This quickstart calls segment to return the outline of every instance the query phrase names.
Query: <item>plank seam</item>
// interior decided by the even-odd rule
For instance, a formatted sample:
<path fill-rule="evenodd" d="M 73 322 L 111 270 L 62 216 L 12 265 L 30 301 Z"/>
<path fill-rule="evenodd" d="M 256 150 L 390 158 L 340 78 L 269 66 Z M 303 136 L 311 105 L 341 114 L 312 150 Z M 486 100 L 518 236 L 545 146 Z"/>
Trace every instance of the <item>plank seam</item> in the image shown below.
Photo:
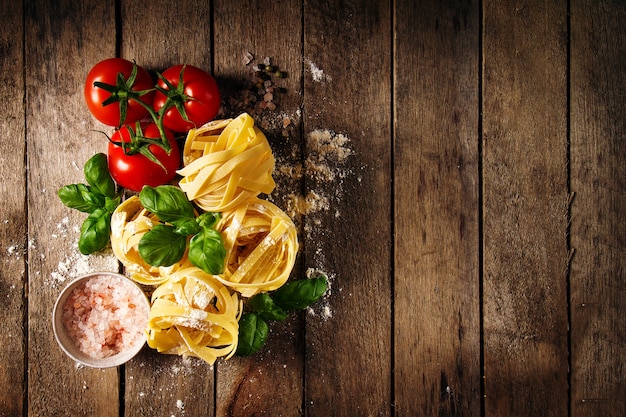
<path fill-rule="evenodd" d="M 123 33 L 122 29 L 123 25 L 122 16 L 122 9 L 121 0 L 114 0 L 114 14 L 115 36 L 115 57 L 121 57 L 122 49 L 122 37 Z M 125 406 L 125 402 L 126 386 L 125 382 L 126 374 L 126 365 L 122 364 L 118 370 L 118 413 L 119 417 L 124 417 L 126 413 Z M 122 265 L 120 261 L 118 264 L 118 272 L 122 272 Z"/>
<path fill-rule="evenodd" d="M 483 26 L 484 22 L 484 8 L 483 1 L 479 0 L 478 5 L 479 10 L 478 29 L 478 55 L 479 59 L 478 70 L 478 100 L 477 131 L 478 165 L 477 169 L 478 183 L 478 262 L 478 266 L 479 328 L 479 364 L 480 380 L 479 384 L 480 402 L 480 411 L 481 417 L 485 417 L 486 413 L 485 392 L 485 365 L 484 310 L 484 197 L 483 192 L 484 184 L 483 161 L 483 114 L 484 108 L 483 104 L 484 50 L 484 30 Z"/>
<path fill-rule="evenodd" d="M 395 0 L 389 0 L 390 26 L 390 48 L 391 52 L 390 67 L 390 131 L 390 180 L 391 184 L 390 195 L 390 234 L 391 238 L 390 243 L 390 263 L 389 267 L 390 271 L 390 325 L 392 330 L 390 333 L 390 397 L 390 415 L 396 415 L 395 410 L 396 403 L 395 390 L 395 285 L 395 255 L 396 251 L 395 242 L 395 152 L 395 81 L 396 38 L 395 36 L 396 28 L 396 14 Z"/>
<path fill-rule="evenodd" d="M 304 166 L 306 159 L 306 145 L 304 129 L 305 112 L 304 103 L 306 90 L 305 89 L 305 0 L 302 0 L 300 4 L 301 12 L 301 36 L 300 40 L 301 56 L 301 66 L 300 89 L 301 93 L 299 106 L 300 114 L 299 126 L 300 152 L 300 163 Z M 301 327 L 303 346 L 301 404 L 302 416 L 306 415 L 307 375 L 307 352 L 306 333 L 307 327 L 305 317 Z M 303 176 L 300 182 L 301 191 L 302 195 L 306 195 L 306 176 Z M 302 246 L 301 253 L 302 255 L 306 254 L 306 239 L 302 239 L 301 246 Z M 304 226 L 304 219 L 300 226 L 301 230 Z M 303 266 L 305 262 L 303 258 Z"/>
<path fill-rule="evenodd" d="M 122 45 L 122 23 L 121 0 L 114 0 L 114 9 L 115 31 L 115 57 L 121 57 Z"/>
<path fill-rule="evenodd" d="M 567 415 L 572 416 L 572 323 L 571 282 L 571 259 L 572 249 L 571 234 L 572 210 L 571 163 L 571 0 L 568 0 L 566 5 L 566 101 L 566 188 L 568 196 L 568 200 L 566 216 L 566 249 L 568 253 L 568 257 L 566 269 L 566 291 L 567 321 L 568 325 L 567 330 L 567 361 L 568 365 L 567 378 Z"/>
<path fill-rule="evenodd" d="M 23 146 L 23 154 L 24 200 L 24 216 L 26 239 L 28 242 L 29 230 L 29 225 L 28 221 L 29 217 L 28 206 L 29 187 L 28 176 L 28 135 L 27 88 L 26 77 L 27 73 L 26 62 L 26 47 L 27 9 L 26 2 L 22 2 L 22 11 L 22 86 L 23 134 L 24 145 Z M 23 374 L 22 415 L 25 417 L 29 415 L 29 403 L 28 399 L 29 389 L 29 328 L 29 299 L 28 295 L 29 287 L 29 252 L 28 249 L 24 251 L 24 273 L 22 287 L 23 310 L 22 325 L 23 336 L 22 340 L 23 360 Z M 24 248 L 28 248 L 27 244 Z"/>

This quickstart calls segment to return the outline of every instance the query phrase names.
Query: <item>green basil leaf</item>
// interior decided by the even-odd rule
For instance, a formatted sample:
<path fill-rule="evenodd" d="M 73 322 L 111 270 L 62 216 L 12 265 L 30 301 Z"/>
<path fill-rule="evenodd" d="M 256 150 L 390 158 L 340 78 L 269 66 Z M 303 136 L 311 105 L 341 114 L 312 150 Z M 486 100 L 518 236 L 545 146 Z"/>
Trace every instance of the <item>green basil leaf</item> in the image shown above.
<path fill-rule="evenodd" d="M 262 318 L 254 313 L 245 313 L 239 321 L 239 331 L 238 344 L 236 352 L 237 356 L 249 356 L 259 351 L 266 341 L 269 331 L 269 326 Z"/>
<path fill-rule="evenodd" d="M 252 308 L 254 312 L 261 316 L 263 319 L 268 320 L 282 321 L 287 317 L 287 313 L 274 303 L 274 302 L 268 293 L 259 293 L 252 297 L 248 301 L 248 306 Z"/>
<path fill-rule="evenodd" d="M 179 187 L 168 185 L 163 185 L 155 187 L 144 186 L 140 192 L 139 197 L 144 208 L 157 215 L 161 221 L 175 224 L 180 220 L 195 219 L 194 208 L 187 198 L 185 193 Z"/>
<path fill-rule="evenodd" d="M 222 274 L 224 267 L 224 261 L 226 252 L 221 235 L 214 229 L 204 229 L 190 239 L 188 256 L 190 261 L 197 267 L 210 274 Z"/>
<path fill-rule="evenodd" d="M 199 224 L 193 219 L 182 219 L 174 222 L 175 229 L 175 233 L 186 236 L 199 233 L 202 230 Z"/>
<path fill-rule="evenodd" d="M 303 309 L 309 306 L 319 299 L 326 292 L 328 284 L 327 279 L 323 274 L 315 278 L 296 280 L 286 284 L 274 292 L 272 298 L 277 305 L 285 311 Z"/>
<path fill-rule="evenodd" d="M 170 266 L 179 261 L 184 254 L 187 243 L 187 237 L 175 233 L 174 227 L 165 225 L 156 225 L 141 238 L 138 245 L 139 253 L 144 261 L 153 266 Z"/>
<path fill-rule="evenodd" d="M 213 228 L 221 218 L 220 213 L 205 212 L 201 214 L 197 217 L 196 221 L 200 227 L 205 228 Z"/>
<path fill-rule="evenodd" d="M 59 189 L 57 193 L 60 199 L 64 205 L 70 208 L 78 210 L 82 212 L 90 213 L 104 206 L 105 198 L 100 194 L 95 192 L 89 187 L 83 184 L 70 184 L 72 185 L 67 185 Z"/>
<path fill-rule="evenodd" d="M 118 196 L 114 198 L 105 197 L 104 209 L 105 208 L 108 212 L 113 213 L 115 210 L 120 204 L 121 200 L 119 196 Z"/>
<path fill-rule="evenodd" d="M 94 189 L 102 195 L 111 198 L 115 196 L 116 191 L 115 184 L 109 172 L 107 162 L 107 156 L 103 153 L 98 153 L 89 159 L 84 166 L 84 174 L 87 181 Z"/>
<path fill-rule="evenodd" d="M 110 234 L 111 214 L 102 209 L 97 209 L 91 213 L 83 223 L 81 227 L 81 233 L 79 239 L 78 246 L 79 250 L 82 254 L 87 255 L 96 252 L 105 248 L 110 240 Z"/>

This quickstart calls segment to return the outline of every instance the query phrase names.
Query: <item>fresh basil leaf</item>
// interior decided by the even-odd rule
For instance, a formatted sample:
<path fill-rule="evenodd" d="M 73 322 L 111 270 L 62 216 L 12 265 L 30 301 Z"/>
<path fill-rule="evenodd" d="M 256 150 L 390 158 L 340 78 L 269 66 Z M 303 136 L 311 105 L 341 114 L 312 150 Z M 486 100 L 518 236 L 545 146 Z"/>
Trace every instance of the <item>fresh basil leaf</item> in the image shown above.
<path fill-rule="evenodd" d="M 224 267 L 224 261 L 226 252 L 221 235 L 214 229 L 204 229 L 190 239 L 189 246 L 188 258 L 197 267 L 210 274 L 222 274 Z"/>
<path fill-rule="evenodd" d="M 249 356 L 259 351 L 266 341 L 269 331 L 269 326 L 261 317 L 254 313 L 244 313 L 239 321 L 239 331 L 238 344 L 236 352 L 237 356 Z"/>
<path fill-rule="evenodd" d="M 220 213 L 205 212 L 201 214 L 197 217 L 196 221 L 199 226 L 203 228 L 213 228 L 221 218 Z"/>
<path fill-rule="evenodd" d="M 102 195 L 111 198 L 115 196 L 116 191 L 115 184 L 109 172 L 107 162 L 107 156 L 103 153 L 98 153 L 89 159 L 85 164 L 83 169 L 85 178 L 90 186 Z"/>
<path fill-rule="evenodd" d="M 202 230 L 199 224 L 193 219 L 180 219 L 174 223 L 175 229 L 175 233 L 186 236 L 199 233 Z"/>
<path fill-rule="evenodd" d="M 138 245 L 139 253 L 144 261 L 153 266 L 170 266 L 179 261 L 184 254 L 187 243 L 187 236 L 183 236 L 176 233 L 174 227 L 160 224 L 155 226 L 141 238 Z"/>
<path fill-rule="evenodd" d="M 118 196 L 114 198 L 105 197 L 104 209 L 105 208 L 108 212 L 113 213 L 115 210 L 120 204 L 121 200 L 119 196 Z"/>
<path fill-rule="evenodd" d="M 274 303 L 274 302 L 268 293 L 259 293 L 252 297 L 248 301 L 248 306 L 252 308 L 254 312 L 261 316 L 263 319 L 268 320 L 282 321 L 287 317 L 287 313 Z"/>
<path fill-rule="evenodd" d="M 286 284 L 274 292 L 272 297 L 274 302 L 281 308 L 288 311 L 293 310 L 303 309 L 309 306 L 319 299 L 326 291 L 328 286 L 327 279 L 323 274 L 315 278 L 296 280 Z"/>
<path fill-rule="evenodd" d="M 67 185 L 59 189 L 57 193 L 63 204 L 70 208 L 78 210 L 82 212 L 90 213 L 97 209 L 104 207 L 105 198 L 98 193 L 92 191 L 91 187 L 81 184 L 70 184 L 72 185 Z"/>
<path fill-rule="evenodd" d="M 162 185 L 157 187 L 144 186 L 140 192 L 139 197 L 144 208 L 157 215 L 161 221 L 174 224 L 180 220 L 195 219 L 194 208 L 187 198 L 184 192 L 178 187 L 169 185 Z"/>
<path fill-rule="evenodd" d="M 105 210 L 101 209 L 97 209 L 91 213 L 83 223 L 81 227 L 81 233 L 79 238 L 78 247 L 79 250 L 82 254 L 87 255 L 96 252 L 105 248 L 109 241 L 110 237 L 110 233 L 111 215 Z"/>

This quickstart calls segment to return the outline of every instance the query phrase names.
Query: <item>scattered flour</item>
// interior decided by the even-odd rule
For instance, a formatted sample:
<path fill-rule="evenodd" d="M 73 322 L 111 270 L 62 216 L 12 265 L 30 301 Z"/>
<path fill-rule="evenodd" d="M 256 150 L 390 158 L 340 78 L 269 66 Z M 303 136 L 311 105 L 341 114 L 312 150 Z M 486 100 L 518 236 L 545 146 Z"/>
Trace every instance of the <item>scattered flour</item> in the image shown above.
<path fill-rule="evenodd" d="M 308 61 L 310 71 L 313 81 L 318 82 L 328 82 L 332 81 L 332 79 L 329 75 L 325 74 L 323 70 L 319 68 L 316 64 L 310 61 Z"/>
<path fill-rule="evenodd" d="M 78 277 L 98 270 L 116 271 L 120 268 L 117 260 L 113 255 L 112 250 L 109 248 L 99 253 L 90 255 L 82 255 L 77 249 L 67 256 L 57 264 L 57 269 L 50 274 L 51 280 L 46 284 L 56 287 L 60 286 Z"/>
<path fill-rule="evenodd" d="M 52 238 L 62 240 L 63 242 L 72 241 L 71 250 L 66 253 L 64 258 L 58 262 L 56 270 L 52 271 L 49 278 L 45 281 L 46 285 L 56 288 L 60 287 L 80 276 L 99 270 L 105 270 L 115 272 L 119 270 L 119 263 L 115 257 L 110 247 L 105 248 L 103 251 L 90 255 L 83 255 L 78 250 L 78 238 L 80 234 L 80 226 L 71 224 L 69 217 L 65 216 L 56 225 L 56 232 L 51 235 Z M 35 240 L 30 240 L 28 246 L 36 247 Z M 43 252 L 39 255 L 43 260 L 46 256 Z"/>
<path fill-rule="evenodd" d="M 333 274 L 329 274 L 319 269 L 313 268 L 308 268 L 306 272 L 306 277 L 310 279 L 322 275 L 326 276 L 327 278 L 328 287 L 326 292 L 323 297 L 311 306 L 307 307 L 306 311 L 309 316 L 318 316 L 325 320 L 331 319 L 333 317 L 333 313 L 329 303 L 329 298 L 332 293 L 332 289 L 335 278 Z"/>
<path fill-rule="evenodd" d="M 288 164 L 278 160 L 276 174 L 296 180 L 306 177 L 309 190 L 306 195 L 292 193 L 288 194 L 286 212 L 297 221 L 302 216 L 330 210 L 333 202 L 340 198 L 343 193 L 342 185 L 345 178 L 351 175 L 351 171 L 345 167 L 346 160 L 355 153 L 349 146 L 350 139 L 344 134 L 336 133 L 327 129 L 316 129 L 306 134 L 307 156 L 302 165 Z M 335 216 L 339 217 L 340 213 L 335 210 Z M 330 195 L 328 191 L 334 191 Z"/>

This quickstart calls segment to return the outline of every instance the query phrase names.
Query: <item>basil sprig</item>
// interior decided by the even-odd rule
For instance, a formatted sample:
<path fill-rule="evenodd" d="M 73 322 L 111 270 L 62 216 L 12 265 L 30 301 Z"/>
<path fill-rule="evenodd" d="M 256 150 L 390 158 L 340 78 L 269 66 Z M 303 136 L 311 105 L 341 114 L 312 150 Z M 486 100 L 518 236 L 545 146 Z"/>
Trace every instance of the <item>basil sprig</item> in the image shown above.
<path fill-rule="evenodd" d="M 87 255 L 96 252 L 105 248 L 110 241 L 110 232 L 111 216 L 115 209 L 120 203 L 120 197 L 116 193 L 116 186 L 108 170 L 106 154 L 98 153 L 89 159 L 85 164 L 83 170 L 88 185 L 82 184 L 70 184 L 59 189 L 57 194 L 65 206 L 90 214 L 82 225 L 78 245 L 79 250 L 82 254 Z"/>
<path fill-rule="evenodd" d="M 214 228 L 220 218 L 219 213 L 204 213 L 196 217 L 193 206 L 179 187 L 168 185 L 162 185 L 157 187 L 144 186 L 140 192 L 139 197 L 144 208 L 153 213 L 164 223 L 155 226 L 140 239 L 138 247 L 140 255 L 144 261 L 153 266 L 169 266 L 181 260 L 189 245 L 188 257 L 191 263 L 209 274 L 219 274 L 223 272 L 226 252 L 221 235 Z"/>
<path fill-rule="evenodd" d="M 288 283 L 272 293 L 260 293 L 250 298 L 247 304 L 250 311 L 243 314 L 239 322 L 239 338 L 236 352 L 237 356 L 249 356 L 259 351 L 267 339 L 269 331 L 268 321 L 282 321 L 287 317 L 289 311 L 305 309 L 314 303 L 325 294 L 328 284 L 326 276 L 321 274 L 314 278 L 295 280 Z"/>

